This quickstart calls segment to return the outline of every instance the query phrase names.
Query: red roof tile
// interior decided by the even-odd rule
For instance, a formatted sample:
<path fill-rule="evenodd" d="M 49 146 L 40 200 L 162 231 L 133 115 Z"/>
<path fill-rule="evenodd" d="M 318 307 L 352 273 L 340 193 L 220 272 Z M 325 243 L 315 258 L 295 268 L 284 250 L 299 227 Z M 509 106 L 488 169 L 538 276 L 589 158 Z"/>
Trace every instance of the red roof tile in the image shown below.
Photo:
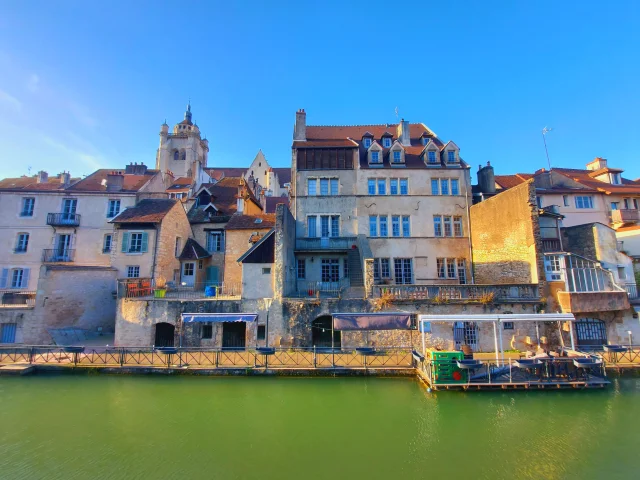
<path fill-rule="evenodd" d="M 115 170 L 112 169 L 100 169 L 67 188 L 69 191 L 96 192 L 103 192 L 107 191 L 106 181 L 109 174 Z M 141 188 L 155 175 L 160 171 L 156 170 L 147 170 L 144 175 L 124 174 L 123 185 L 122 192 L 137 192 Z"/>
<path fill-rule="evenodd" d="M 506 189 L 512 188 L 523 183 L 534 176 L 532 174 L 516 174 L 512 175 L 495 175 L 494 180 L 501 188 Z"/>
<path fill-rule="evenodd" d="M 552 170 L 561 174 L 585 186 L 607 194 L 615 193 L 624 194 L 640 194 L 640 186 L 629 180 L 622 178 L 622 185 L 613 185 L 593 178 L 589 175 L 593 172 L 589 170 L 558 168 L 553 168 Z"/>
<path fill-rule="evenodd" d="M 49 177 L 47 183 L 37 183 L 37 176 L 25 176 L 14 178 L 6 178 L 0 180 L 0 190 L 7 190 L 12 191 L 16 190 L 25 191 L 46 191 L 63 190 L 64 186 L 61 182 L 59 174 L 58 176 Z M 81 179 L 79 178 L 72 178 L 70 184 L 77 182 Z"/>
<path fill-rule="evenodd" d="M 134 207 L 130 207 L 126 209 L 113 219 L 110 223 L 159 223 L 178 202 L 177 200 L 169 199 L 146 199 L 137 203 Z"/>

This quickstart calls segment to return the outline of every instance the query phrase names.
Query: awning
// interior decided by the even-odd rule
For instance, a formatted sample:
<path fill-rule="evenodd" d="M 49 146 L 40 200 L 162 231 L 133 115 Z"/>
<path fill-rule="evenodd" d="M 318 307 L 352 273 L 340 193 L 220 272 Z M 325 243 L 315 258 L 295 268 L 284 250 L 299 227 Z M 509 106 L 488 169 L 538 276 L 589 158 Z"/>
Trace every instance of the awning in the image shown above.
<path fill-rule="evenodd" d="M 207 323 L 232 322 L 253 322 L 257 320 L 258 314 L 252 313 L 249 314 L 245 313 L 182 313 L 182 321 L 185 323 L 194 323 L 192 322 Z"/>
<path fill-rule="evenodd" d="M 333 326 L 334 330 L 410 330 L 412 326 L 411 315 L 406 313 L 337 313 L 333 315 Z"/>
<path fill-rule="evenodd" d="M 543 314 L 532 314 L 481 314 L 435 315 L 419 315 L 419 322 L 485 322 L 544 322 L 567 321 L 575 321 L 574 315 L 570 313 L 561 314 L 557 313 Z"/>

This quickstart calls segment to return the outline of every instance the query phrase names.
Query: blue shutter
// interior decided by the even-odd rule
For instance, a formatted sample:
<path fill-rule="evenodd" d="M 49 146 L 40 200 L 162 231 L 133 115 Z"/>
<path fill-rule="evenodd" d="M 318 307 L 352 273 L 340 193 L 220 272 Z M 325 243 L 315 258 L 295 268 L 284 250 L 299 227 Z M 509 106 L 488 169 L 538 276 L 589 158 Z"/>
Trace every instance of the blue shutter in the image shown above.
<path fill-rule="evenodd" d="M 7 285 L 9 273 L 9 269 L 8 268 L 4 268 L 3 267 L 2 272 L 0 279 L 0 288 L 7 288 Z"/>
<path fill-rule="evenodd" d="M 129 240 L 129 233 L 127 232 L 123 232 L 122 234 L 121 251 L 123 252 L 127 252 L 128 248 Z"/>
<path fill-rule="evenodd" d="M 25 268 L 24 270 L 23 268 L 22 284 L 21 282 L 20 288 L 28 288 L 30 272 L 30 270 L 29 268 Z"/>
<path fill-rule="evenodd" d="M 1 325 L 0 343 L 15 343 L 16 323 L 7 323 Z"/>
<path fill-rule="evenodd" d="M 147 232 L 143 232 L 142 235 L 142 248 L 141 250 L 143 253 L 148 251 L 148 234 Z"/>

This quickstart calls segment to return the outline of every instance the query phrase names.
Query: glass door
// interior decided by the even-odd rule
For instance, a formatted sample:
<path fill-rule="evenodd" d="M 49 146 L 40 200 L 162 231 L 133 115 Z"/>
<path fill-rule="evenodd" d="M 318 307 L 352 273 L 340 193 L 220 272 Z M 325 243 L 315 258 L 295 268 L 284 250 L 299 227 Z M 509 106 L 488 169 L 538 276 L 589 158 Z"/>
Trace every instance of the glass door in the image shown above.
<path fill-rule="evenodd" d="M 76 210 L 77 206 L 77 199 L 63 199 L 62 218 L 62 222 L 73 223 L 75 219 Z"/>

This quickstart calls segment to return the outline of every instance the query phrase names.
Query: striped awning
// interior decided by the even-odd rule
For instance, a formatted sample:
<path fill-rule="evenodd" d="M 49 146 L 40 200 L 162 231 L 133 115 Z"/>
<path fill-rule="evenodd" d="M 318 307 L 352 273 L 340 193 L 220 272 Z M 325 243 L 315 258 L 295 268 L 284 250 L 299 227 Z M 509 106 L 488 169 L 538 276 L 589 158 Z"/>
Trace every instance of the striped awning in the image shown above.
<path fill-rule="evenodd" d="M 182 321 L 185 323 L 192 323 L 196 322 L 203 323 L 236 322 L 253 322 L 257 320 L 258 314 L 252 313 L 182 313 Z"/>

